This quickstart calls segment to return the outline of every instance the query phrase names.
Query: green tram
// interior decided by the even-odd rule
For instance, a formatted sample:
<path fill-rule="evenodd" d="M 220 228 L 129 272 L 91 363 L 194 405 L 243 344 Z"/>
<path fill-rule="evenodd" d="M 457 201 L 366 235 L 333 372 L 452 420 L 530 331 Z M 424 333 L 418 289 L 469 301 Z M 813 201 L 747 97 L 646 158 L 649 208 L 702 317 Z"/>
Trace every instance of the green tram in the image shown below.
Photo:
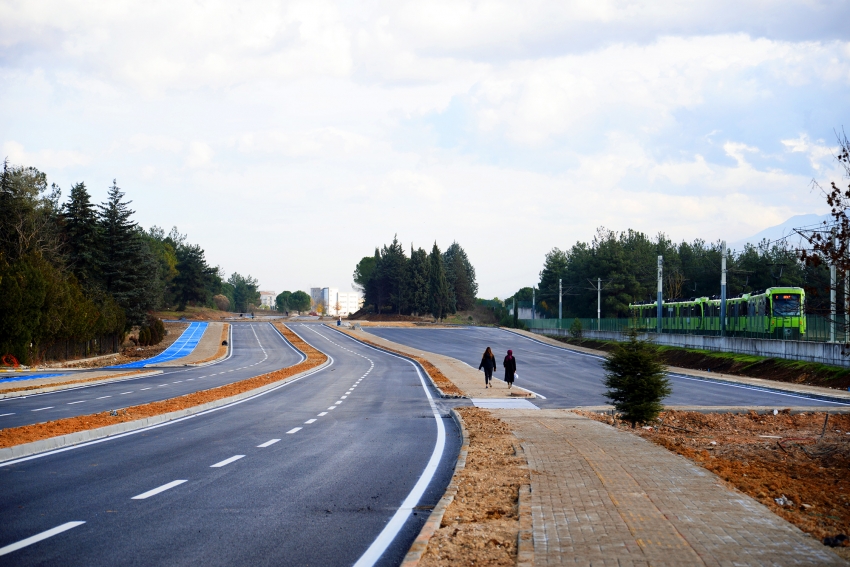
<path fill-rule="evenodd" d="M 764 337 L 798 340 L 806 334 L 805 293 L 801 287 L 774 287 L 759 293 L 744 294 L 727 300 L 726 327 L 728 335 L 737 336 Z M 712 335 L 720 333 L 720 297 L 702 297 L 686 300 L 662 301 L 662 328 L 665 333 L 702 334 Z M 629 305 L 630 311 L 639 329 L 649 331 L 657 330 L 657 302 Z"/>

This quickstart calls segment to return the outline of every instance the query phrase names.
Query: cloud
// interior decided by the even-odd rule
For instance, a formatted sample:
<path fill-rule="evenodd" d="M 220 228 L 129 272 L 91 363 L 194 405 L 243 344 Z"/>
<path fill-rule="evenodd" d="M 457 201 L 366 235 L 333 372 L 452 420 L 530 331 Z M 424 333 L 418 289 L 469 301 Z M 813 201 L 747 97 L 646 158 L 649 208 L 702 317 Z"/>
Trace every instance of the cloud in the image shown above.
<path fill-rule="evenodd" d="M 51 170 L 71 168 L 76 166 L 87 165 L 91 162 L 91 157 L 81 152 L 70 150 L 42 149 L 35 152 L 27 152 L 23 145 L 15 141 L 11 140 L 3 144 L 3 154 L 12 164 L 34 166 L 43 171 L 47 172 Z"/>
<path fill-rule="evenodd" d="M 189 144 L 189 150 L 186 159 L 186 165 L 191 168 L 200 168 L 210 164 L 214 155 L 214 151 L 210 146 L 203 142 L 198 141 L 194 141 Z"/>

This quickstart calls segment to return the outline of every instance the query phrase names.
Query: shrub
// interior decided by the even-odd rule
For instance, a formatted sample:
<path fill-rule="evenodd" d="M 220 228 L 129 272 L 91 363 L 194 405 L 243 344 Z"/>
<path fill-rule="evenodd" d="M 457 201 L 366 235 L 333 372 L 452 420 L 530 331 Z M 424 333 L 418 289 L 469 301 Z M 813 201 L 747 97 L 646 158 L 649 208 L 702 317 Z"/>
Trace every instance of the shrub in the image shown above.
<path fill-rule="evenodd" d="M 217 309 L 221 311 L 229 311 L 230 307 L 230 300 L 225 296 L 220 294 L 213 296 L 213 301 Z"/>
<path fill-rule="evenodd" d="M 660 402 L 673 391 L 665 374 L 665 368 L 654 345 L 646 341 L 638 340 L 636 330 L 632 329 L 627 332 L 629 340 L 618 344 L 603 364 L 606 371 L 605 386 L 610 389 L 604 395 L 611 400 L 617 411 L 621 413 L 623 419 L 631 423 L 633 428 L 638 423 L 642 423 L 655 419 L 664 406 Z"/>
<path fill-rule="evenodd" d="M 570 328 L 569 329 L 569 333 L 572 338 L 576 339 L 580 339 L 582 336 L 582 325 L 579 319 L 575 318 Z"/>

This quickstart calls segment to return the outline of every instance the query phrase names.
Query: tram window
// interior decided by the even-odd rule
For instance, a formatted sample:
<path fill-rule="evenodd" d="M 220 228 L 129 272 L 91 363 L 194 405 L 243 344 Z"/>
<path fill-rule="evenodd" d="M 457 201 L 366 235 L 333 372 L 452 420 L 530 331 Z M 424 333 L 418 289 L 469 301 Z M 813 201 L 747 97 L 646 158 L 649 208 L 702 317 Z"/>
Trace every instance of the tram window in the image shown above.
<path fill-rule="evenodd" d="M 798 316 L 800 315 L 801 304 L 799 295 L 791 294 L 775 294 L 773 297 L 773 316 L 779 317 Z"/>

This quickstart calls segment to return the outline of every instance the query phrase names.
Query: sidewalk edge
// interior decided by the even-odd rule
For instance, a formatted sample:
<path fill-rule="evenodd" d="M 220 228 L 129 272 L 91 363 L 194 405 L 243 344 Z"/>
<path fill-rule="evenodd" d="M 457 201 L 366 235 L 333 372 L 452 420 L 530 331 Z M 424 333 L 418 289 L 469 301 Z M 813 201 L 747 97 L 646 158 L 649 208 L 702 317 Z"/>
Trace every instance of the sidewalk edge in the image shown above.
<path fill-rule="evenodd" d="M 417 567 L 431 538 L 440 527 L 444 515 L 448 507 L 453 501 L 459 489 L 459 474 L 464 470 L 469 448 L 469 436 L 462 418 L 456 410 L 452 408 L 451 415 L 462 433 L 462 443 L 451 480 L 442 497 L 429 516 L 402 562 L 400 567 Z"/>

